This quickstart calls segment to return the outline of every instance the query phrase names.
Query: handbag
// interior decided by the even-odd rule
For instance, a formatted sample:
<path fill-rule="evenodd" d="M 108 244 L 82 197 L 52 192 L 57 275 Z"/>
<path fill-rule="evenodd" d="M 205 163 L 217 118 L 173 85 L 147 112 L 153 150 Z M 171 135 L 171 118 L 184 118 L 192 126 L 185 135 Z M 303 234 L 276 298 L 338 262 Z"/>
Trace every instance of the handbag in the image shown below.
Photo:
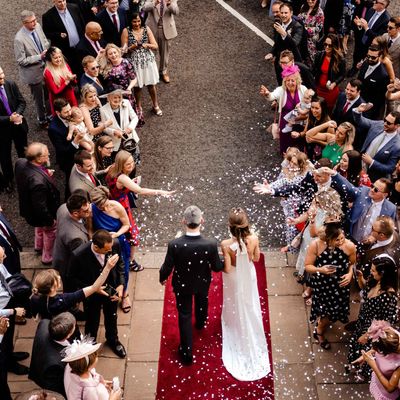
<path fill-rule="evenodd" d="M 278 122 L 277 121 L 277 117 L 278 113 L 276 109 L 275 108 L 274 117 L 274 122 L 266 129 L 268 133 L 271 133 L 274 140 L 275 140 L 279 139 L 280 135 Z"/>
<path fill-rule="evenodd" d="M 296 249 L 300 247 L 303 237 L 304 232 L 309 223 L 308 222 L 305 222 L 303 228 L 294 238 L 291 242 L 290 245 L 291 247 Z"/>
<path fill-rule="evenodd" d="M 32 293 L 32 285 L 30 281 L 21 273 L 16 273 L 8 278 L 6 281 L 14 297 L 29 297 Z"/>
<path fill-rule="evenodd" d="M 141 158 L 140 155 L 140 151 L 138 143 L 138 138 L 136 139 L 132 133 L 132 136 L 128 136 L 128 134 L 124 133 L 121 139 L 121 149 L 122 149 L 131 153 L 134 159 L 136 165 L 140 165 Z"/>

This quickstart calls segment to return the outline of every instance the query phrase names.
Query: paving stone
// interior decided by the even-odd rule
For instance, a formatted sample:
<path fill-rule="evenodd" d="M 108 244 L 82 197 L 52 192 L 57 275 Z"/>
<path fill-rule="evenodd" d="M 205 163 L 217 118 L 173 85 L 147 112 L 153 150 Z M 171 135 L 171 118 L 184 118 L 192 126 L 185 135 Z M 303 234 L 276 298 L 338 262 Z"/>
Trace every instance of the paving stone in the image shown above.
<path fill-rule="evenodd" d="M 281 253 L 280 251 L 266 251 L 265 253 L 264 251 L 265 261 L 266 267 L 269 268 L 283 267 L 287 265 L 287 261 L 285 253 Z"/>
<path fill-rule="evenodd" d="M 276 294 L 280 296 L 289 295 L 300 295 L 303 291 L 301 285 L 297 283 L 293 275 L 295 268 L 291 267 L 284 267 L 268 268 L 267 266 L 266 270 L 267 274 L 268 290 L 268 295 L 274 295 Z"/>
<path fill-rule="evenodd" d="M 151 361 L 158 362 L 160 345 L 160 340 L 162 320 L 163 301 L 136 301 L 134 305 L 133 312 L 134 312 L 131 326 L 130 343 L 128 354 L 129 358 L 129 361 L 145 361 L 143 362 Z"/>
<path fill-rule="evenodd" d="M 34 338 L 36 331 L 38 323 L 34 318 L 30 318 L 32 319 L 27 319 L 27 321 L 26 325 L 16 325 L 15 328 L 15 337 L 22 338 Z"/>
<path fill-rule="evenodd" d="M 11 392 L 13 396 L 15 396 L 20 393 L 28 392 L 35 389 L 39 389 L 39 387 L 32 381 L 27 378 L 26 379 L 25 381 L 12 381 L 8 380 L 9 387 Z"/>
<path fill-rule="evenodd" d="M 124 360 L 120 359 L 108 346 L 105 342 L 106 342 L 105 335 L 105 330 L 104 326 L 101 326 L 98 333 L 97 341 L 103 343 L 103 345 L 100 351 L 100 355 L 104 357 L 113 358 L 121 360 L 121 364 L 124 364 Z M 127 351 L 131 337 L 131 330 L 129 326 L 124 326 L 118 325 L 118 336 L 120 341 L 124 346 Z"/>
<path fill-rule="evenodd" d="M 38 269 L 36 268 L 42 269 L 49 268 L 48 266 L 44 266 L 41 262 L 41 256 L 32 251 L 22 251 L 21 253 L 20 251 L 20 256 L 22 269 Z"/>
<path fill-rule="evenodd" d="M 135 300 L 164 300 L 164 288 L 159 282 L 159 271 L 155 269 L 145 269 L 138 274 L 137 279 L 135 295 Z"/>
<path fill-rule="evenodd" d="M 314 378 L 314 367 L 313 363 L 289 364 L 282 362 L 274 362 L 274 380 L 275 400 L 293 400 L 297 399 L 302 400 L 317 400 L 318 398 Z"/>
<path fill-rule="evenodd" d="M 367 400 L 371 400 L 373 399 L 369 392 L 369 384 L 321 384 L 317 385 L 318 396 L 319 400 L 335 400 L 339 399 L 348 400 L 354 400 L 358 399 Z"/>
<path fill-rule="evenodd" d="M 136 254 L 135 252 L 135 258 L 139 264 L 143 265 L 145 269 L 146 268 L 154 268 L 154 253 L 137 252 Z"/>
<path fill-rule="evenodd" d="M 104 357 L 100 356 L 96 365 L 96 371 L 102 375 L 107 380 L 112 380 L 113 377 L 119 377 L 122 388 L 124 385 L 126 361 L 118 358 L 114 359 L 115 358 Z"/>
<path fill-rule="evenodd" d="M 269 296 L 269 306 L 271 326 L 271 335 L 273 355 L 273 359 L 277 362 L 285 362 L 290 364 L 299 363 L 307 363 L 312 361 L 312 357 L 310 341 L 309 329 L 306 318 L 306 314 L 303 299 L 299 296 Z"/>
<path fill-rule="evenodd" d="M 158 367 L 158 362 L 128 362 L 125 377 L 124 398 L 131 400 L 137 399 L 140 400 L 154 400 L 156 391 Z"/>

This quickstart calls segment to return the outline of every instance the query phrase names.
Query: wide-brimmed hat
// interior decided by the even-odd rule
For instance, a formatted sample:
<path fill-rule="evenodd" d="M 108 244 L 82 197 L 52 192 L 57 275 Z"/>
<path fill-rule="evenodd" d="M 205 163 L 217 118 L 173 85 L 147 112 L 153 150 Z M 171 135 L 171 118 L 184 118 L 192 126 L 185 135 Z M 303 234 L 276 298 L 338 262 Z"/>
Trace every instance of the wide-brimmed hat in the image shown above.
<path fill-rule="evenodd" d="M 89 337 L 81 337 L 81 340 L 74 340 L 73 343 L 68 346 L 62 350 L 62 356 L 64 357 L 61 361 L 65 362 L 69 362 L 78 360 L 83 358 L 87 358 L 91 354 L 97 351 L 101 347 L 101 343 L 95 344 L 94 338 Z"/>
<path fill-rule="evenodd" d="M 113 86 L 115 87 L 111 88 L 103 94 L 98 97 L 101 98 L 106 98 L 110 95 L 115 94 L 126 95 L 130 95 L 131 93 L 131 91 L 126 90 L 121 87 L 123 86 Z"/>

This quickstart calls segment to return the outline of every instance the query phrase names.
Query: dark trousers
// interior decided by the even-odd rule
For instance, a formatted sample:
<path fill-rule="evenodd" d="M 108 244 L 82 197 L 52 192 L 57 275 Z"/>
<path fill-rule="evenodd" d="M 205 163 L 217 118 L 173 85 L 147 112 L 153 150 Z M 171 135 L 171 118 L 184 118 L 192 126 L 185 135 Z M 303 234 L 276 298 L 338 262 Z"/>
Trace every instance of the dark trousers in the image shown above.
<path fill-rule="evenodd" d="M 2 140 L 0 148 L 0 163 L 4 178 L 5 184 L 7 185 L 12 182 L 14 177 L 14 173 L 12 159 L 12 144 L 13 142 L 19 158 L 25 158 L 25 149 L 27 145 L 27 134 L 21 125 L 9 125 L 5 130 L 2 135 Z"/>
<path fill-rule="evenodd" d="M 208 313 L 208 292 L 203 293 L 187 294 L 175 293 L 176 297 L 176 303 L 178 311 L 178 315 L 180 336 L 180 345 L 183 351 L 191 355 L 193 346 L 192 329 L 192 300 L 194 295 L 195 313 L 196 326 L 202 327 L 206 321 Z"/>
<path fill-rule="evenodd" d="M 103 308 L 104 317 L 105 333 L 106 340 L 111 344 L 113 344 L 118 340 L 117 319 L 117 313 L 118 301 L 111 302 L 108 297 L 97 294 L 94 294 L 84 301 L 84 308 L 86 316 L 85 333 L 96 339 L 100 321 L 101 308 Z"/>
<path fill-rule="evenodd" d="M 3 343 L 1 343 L 0 346 L 0 388 L 1 398 L 5 400 L 12 400 L 12 399 L 9 387 L 7 381 L 7 373 L 8 375 L 7 368 L 6 355 L 3 349 Z"/>

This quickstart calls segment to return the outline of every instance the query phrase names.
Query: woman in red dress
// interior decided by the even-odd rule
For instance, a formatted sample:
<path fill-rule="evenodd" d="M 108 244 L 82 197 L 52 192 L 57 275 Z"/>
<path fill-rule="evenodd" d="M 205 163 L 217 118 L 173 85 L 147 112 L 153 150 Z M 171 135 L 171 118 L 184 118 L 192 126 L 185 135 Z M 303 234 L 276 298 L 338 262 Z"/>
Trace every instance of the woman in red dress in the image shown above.
<path fill-rule="evenodd" d="M 54 99 L 62 97 L 66 99 L 70 104 L 72 106 L 79 106 L 75 94 L 73 85 L 77 84 L 76 74 L 73 74 L 69 66 L 65 61 L 64 57 L 60 49 L 52 46 L 47 50 L 45 58 L 46 64 L 44 72 L 44 80 L 49 93 L 49 98 L 52 115 L 55 115 L 53 104 Z"/>
<path fill-rule="evenodd" d="M 338 36 L 330 33 L 325 37 L 324 44 L 324 50 L 316 54 L 313 71 L 317 85 L 317 94 L 326 100 L 328 107 L 329 114 L 331 114 L 339 94 L 339 85 L 345 77 L 346 69 L 345 59 L 340 49 Z"/>

